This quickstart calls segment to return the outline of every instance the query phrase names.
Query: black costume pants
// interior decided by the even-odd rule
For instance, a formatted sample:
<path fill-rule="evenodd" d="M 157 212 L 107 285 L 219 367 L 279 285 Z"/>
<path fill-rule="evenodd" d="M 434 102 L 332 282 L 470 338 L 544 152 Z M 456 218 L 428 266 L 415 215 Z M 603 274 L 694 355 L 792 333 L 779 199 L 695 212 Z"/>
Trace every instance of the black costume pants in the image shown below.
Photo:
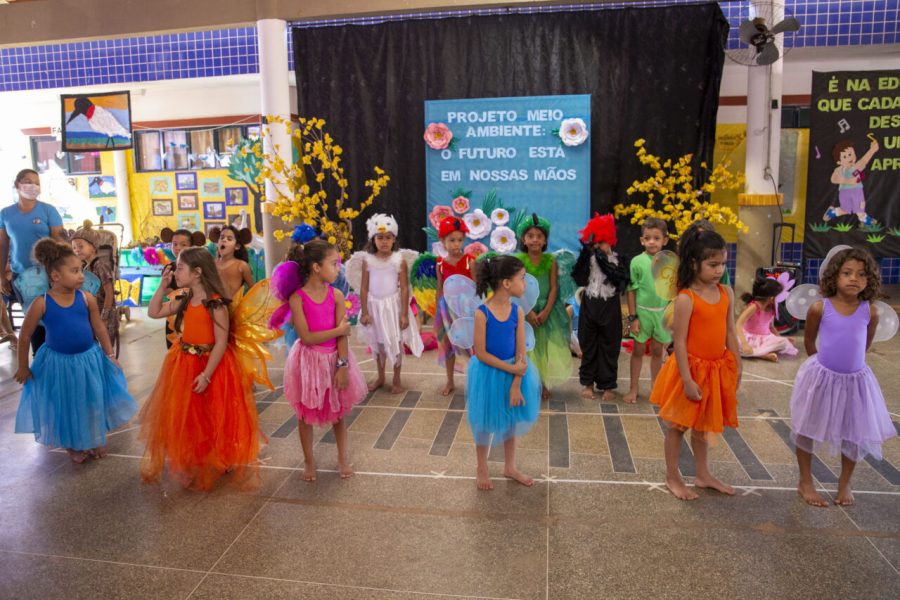
<path fill-rule="evenodd" d="M 579 316 L 578 339 L 583 354 L 579 371 L 579 378 L 582 386 L 595 385 L 601 391 L 612 390 L 617 387 L 618 361 L 622 339 L 623 328 L 620 300 L 618 295 L 606 300 L 599 297 L 592 298 L 585 294 L 582 299 Z"/>

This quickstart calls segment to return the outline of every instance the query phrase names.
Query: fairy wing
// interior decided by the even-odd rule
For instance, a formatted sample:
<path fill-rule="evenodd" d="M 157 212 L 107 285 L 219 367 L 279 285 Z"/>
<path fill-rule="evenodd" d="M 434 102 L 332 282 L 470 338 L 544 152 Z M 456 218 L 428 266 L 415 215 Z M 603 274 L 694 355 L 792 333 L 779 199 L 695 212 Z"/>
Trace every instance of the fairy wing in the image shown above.
<path fill-rule="evenodd" d="M 806 320 L 807 314 L 811 306 L 822 299 L 818 286 L 813 284 L 803 284 L 792 289 L 785 303 L 785 307 L 792 316 L 800 320 Z"/>
<path fill-rule="evenodd" d="M 422 253 L 411 263 L 410 274 L 410 287 L 418 305 L 429 316 L 434 317 L 436 310 L 437 261 L 436 255 L 429 253 Z"/>
<path fill-rule="evenodd" d="M 363 271 L 366 263 L 366 257 L 369 253 L 365 251 L 359 251 L 352 254 L 346 265 L 345 279 L 349 282 L 351 288 L 357 291 L 361 291 Z"/>
<path fill-rule="evenodd" d="M 284 303 L 271 293 L 269 279 L 264 279 L 252 286 L 245 294 L 240 289 L 232 300 L 231 319 L 231 335 L 235 353 L 246 373 L 250 374 L 255 382 L 274 390 L 269 377 L 266 363 L 274 358 L 265 345 L 285 334 L 281 329 L 269 329 L 269 322 L 273 314 Z"/>
<path fill-rule="evenodd" d="M 553 254 L 557 264 L 557 281 L 558 293 L 557 298 L 565 302 L 574 297 L 577 287 L 571 273 L 577 259 L 576 255 L 568 250 L 563 249 L 555 252 Z"/>
<path fill-rule="evenodd" d="M 407 266 L 408 274 L 411 280 L 413 271 L 413 267 L 415 263 L 419 256 L 419 252 L 409 249 L 400 249 L 399 251 L 401 255 Z"/>
<path fill-rule="evenodd" d="M 887 341 L 893 338 L 900 327 L 900 320 L 895 309 L 886 303 L 880 300 L 873 303 L 878 314 L 878 322 L 873 340 L 873 342 L 878 342 Z"/>
<path fill-rule="evenodd" d="M 663 299 L 671 302 L 675 297 L 677 293 L 677 274 L 679 262 L 679 258 L 674 252 L 667 250 L 662 250 L 653 257 L 651 265 L 651 271 L 654 281 L 655 290 L 658 296 Z"/>

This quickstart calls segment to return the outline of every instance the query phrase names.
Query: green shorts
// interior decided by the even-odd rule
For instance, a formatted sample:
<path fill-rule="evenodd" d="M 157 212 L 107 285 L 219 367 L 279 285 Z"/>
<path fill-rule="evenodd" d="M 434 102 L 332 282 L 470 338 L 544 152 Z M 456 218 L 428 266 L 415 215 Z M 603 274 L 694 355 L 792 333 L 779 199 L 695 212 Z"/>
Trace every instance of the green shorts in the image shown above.
<path fill-rule="evenodd" d="M 644 343 L 651 339 L 651 338 L 662 344 L 667 345 L 672 342 L 672 337 L 670 332 L 664 326 L 663 320 L 665 314 L 664 310 L 655 311 L 639 308 L 635 311 L 640 323 L 640 331 L 636 334 L 632 334 L 633 339 L 639 343 Z"/>

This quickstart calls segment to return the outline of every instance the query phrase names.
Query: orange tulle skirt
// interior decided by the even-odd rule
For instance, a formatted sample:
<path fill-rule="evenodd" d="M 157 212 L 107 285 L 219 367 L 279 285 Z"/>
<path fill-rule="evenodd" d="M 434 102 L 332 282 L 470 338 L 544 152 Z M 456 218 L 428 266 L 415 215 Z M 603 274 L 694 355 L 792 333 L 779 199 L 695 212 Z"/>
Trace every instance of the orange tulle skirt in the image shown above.
<path fill-rule="evenodd" d="M 187 487 L 202 490 L 210 489 L 223 474 L 231 472 L 230 481 L 241 487 L 256 487 L 259 478 L 257 458 L 260 442 L 258 415 L 253 398 L 250 378 L 244 373 L 231 348 L 227 348 L 206 389 L 201 395 L 192 391 L 193 382 L 206 366 L 209 354 L 194 355 L 182 351 L 180 343 L 175 343 L 167 354 L 157 384 L 140 413 L 141 431 L 140 436 L 146 445 L 141 467 L 142 478 L 147 482 L 158 482 L 167 463 L 170 475 Z"/>
<path fill-rule="evenodd" d="M 736 393 L 737 389 L 737 365 L 734 355 L 729 351 L 725 351 L 721 358 L 712 360 L 704 359 L 688 354 L 690 372 L 693 379 L 701 389 L 701 401 L 690 401 L 686 396 L 675 356 L 670 356 L 663 366 L 658 375 L 649 400 L 660 407 L 659 416 L 668 422 L 683 430 L 690 429 L 702 434 L 721 434 L 726 426 L 734 428 L 738 426 Z"/>

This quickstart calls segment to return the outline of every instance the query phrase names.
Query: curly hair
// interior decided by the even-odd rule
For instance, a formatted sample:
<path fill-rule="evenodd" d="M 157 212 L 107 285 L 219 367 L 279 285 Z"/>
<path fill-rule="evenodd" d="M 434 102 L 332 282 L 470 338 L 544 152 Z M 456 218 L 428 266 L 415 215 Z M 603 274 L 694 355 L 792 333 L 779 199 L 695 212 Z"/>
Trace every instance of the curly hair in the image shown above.
<path fill-rule="evenodd" d="M 47 274 L 57 270 L 63 262 L 68 258 L 75 255 L 73 248 L 68 244 L 61 243 L 54 239 L 47 237 L 38 241 L 33 248 L 33 253 L 35 260 L 43 266 Z"/>
<path fill-rule="evenodd" d="M 861 262 L 864 266 L 867 281 L 866 286 L 858 295 L 860 301 L 869 301 L 879 297 L 881 286 L 881 278 L 877 263 L 870 253 L 866 249 L 853 247 L 843 250 L 835 254 L 827 264 L 820 278 L 819 284 L 820 292 L 824 297 L 829 298 L 837 294 L 837 286 L 840 270 L 847 261 L 854 260 Z"/>

